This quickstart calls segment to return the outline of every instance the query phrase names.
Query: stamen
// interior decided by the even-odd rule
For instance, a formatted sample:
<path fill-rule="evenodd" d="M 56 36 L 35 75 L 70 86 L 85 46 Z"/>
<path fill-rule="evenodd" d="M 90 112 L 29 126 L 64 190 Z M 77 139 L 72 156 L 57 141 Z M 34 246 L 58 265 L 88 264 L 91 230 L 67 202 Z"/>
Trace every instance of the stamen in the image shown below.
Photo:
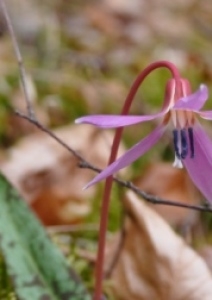
<path fill-rule="evenodd" d="M 189 143 L 190 149 L 190 157 L 193 158 L 194 158 L 194 141 L 193 132 L 193 128 L 189 127 L 188 130 Z"/>
<path fill-rule="evenodd" d="M 181 169 L 183 168 L 183 163 L 182 165 L 181 159 L 179 159 L 175 154 L 175 159 L 173 164 L 173 168 L 174 167 Z"/>
<path fill-rule="evenodd" d="M 181 158 L 184 159 L 185 159 L 188 153 L 188 145 L 187 140 L 186 131 L 187 130 L 183 129 L 181 131 L 180 129 L 181 141 Z"/>
<path fill-rule="evenodd" d="M 173 132 L 173 136 L 174 148 L 176 156 L 176 157 L 180 159 L 181 158 L 179 150 L 178 141 L 179 143 L 178 136 L 178 130 L 174 129 Z"/>

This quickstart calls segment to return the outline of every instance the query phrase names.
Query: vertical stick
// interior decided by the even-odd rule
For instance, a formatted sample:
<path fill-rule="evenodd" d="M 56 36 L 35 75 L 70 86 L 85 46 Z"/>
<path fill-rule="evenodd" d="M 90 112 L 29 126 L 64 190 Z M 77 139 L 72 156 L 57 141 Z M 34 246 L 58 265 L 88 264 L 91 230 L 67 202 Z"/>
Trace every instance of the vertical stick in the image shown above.
<path fill-rule="evenodd" d="M 9 32 L 11 37 L 14 50 L 17 60 L 19 68 L 20 76 L 21 81 L 25 98 L 27 112 L 30 118 L 33 119 L 34 119 L 34 112 L 32 107 L 26 82 L 26 72 L 24 66 L 23 61 L 20 50 L 18 44 L 12 24 L 11 20 L 8 13 L 7 7 L 4 1 L 5 0 L 0 0 L 0 4 L 6 21 Z"/>

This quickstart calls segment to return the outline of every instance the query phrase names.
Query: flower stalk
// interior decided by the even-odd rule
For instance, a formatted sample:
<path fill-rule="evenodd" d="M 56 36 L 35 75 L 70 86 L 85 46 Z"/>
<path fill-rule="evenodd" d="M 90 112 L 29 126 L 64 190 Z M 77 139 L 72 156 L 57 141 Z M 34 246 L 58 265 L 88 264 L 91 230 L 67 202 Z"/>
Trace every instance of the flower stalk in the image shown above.
<path fill-rule="evenodd" d="M 100 217 L 99 240 L 98 244 L 97 259 L 95 273 L 95 281 L 94 300 L 102 300 L 102 283 L 103 277 L 104 257 L 104 253 L 106 240 L 106 236 L 108 221 L 108 217 L 110 198 L 113 180 L 112 174 L 111 176 L 107 177 L 106 180 L 103 194 L 103 198 Z M 163 67 L 168 68 L 172 76 L 175 80 L 176 84 L 179 84 L 180 79 L 180 75 L 177 68 L 172 63 L 165 61 L 160 61 L 151 64 L 140 73 L 134 82 L 125 101 L 121 114 L 122 115 L 128 115 L 132 102 L 137 92 L 139 87 L 145 78 L 154 70 Z M 124 127 L 116 128 L 115 136 L 112 145 L 110 157 L 108 163 L 109 166 L 111 164 L 116 160 L 117 154 L 123 131 Z"/>

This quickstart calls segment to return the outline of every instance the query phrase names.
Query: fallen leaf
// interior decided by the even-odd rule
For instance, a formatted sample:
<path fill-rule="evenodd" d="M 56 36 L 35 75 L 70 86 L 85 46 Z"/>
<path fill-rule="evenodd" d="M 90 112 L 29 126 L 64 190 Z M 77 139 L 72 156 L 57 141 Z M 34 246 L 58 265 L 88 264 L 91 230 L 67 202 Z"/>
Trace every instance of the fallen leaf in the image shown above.
<path fill-rule="evenodd" d="M 80 169 L 78 166 L 78 160 L 54 140 L 45 134 L 41 133 L 36 133 L 25 138 L 7 152 L 7 160 L 1 162 L 0 167 L 2 171 L 19 191 L 40 217 L 44 224 L 48 225 L 65 224 L 75 223 L 81 220 L 90 212 L 92 198 L 94 197 L 97 186 L 92 187 L 84 191 L 81 189 L 96 175 L 93 171 L 86 169 Z M 55 134 L 63 140 L 68 145 L 78 152 L 89 162 L 101 168 L 105 167 L 107 163 L 113 137 L 113 133 L 105 130 L 104 134 L 99 130 L 91 126 L 85 125 L 71 125 L 56 130 Z M 119 155 L 124 152 L 123 146 L 121 146 Z"/>
<path fill-rule="evenodd" d="M 201 247 L 198 251 L 198 252 L 203 259 L 204 259 L 208 266 L 211 271 L 212 271 L 212 246 L 210 245 L 205 245 Z"/>
<path fill-rule="evenodd" d="M 148 300 L 153 299 L 168 300 L 210 300 L 212 292 L 212 275 L 203 259 L 178 236 L 162 218 L 142 201 L 132 192 L 128 192 L 124 202 L 125 208 L 127 212 L 127 217 L 125 223 L 125 235 L 124 244 L 117 262 L 111 276 L 111 280 L 116 299 L 123 300 Z M 108 253 L 108 258 L 111 259 L 112 253 Z"/>
<path fill-rule="evenodd" d="M 181 169 L 173 168 L 170 163 L 159 162 L 157 163 L 153 163 L 148 166 L 143 175 L 135 180 L 135 184 L 140 188 L 146 192 L 150 194 L 154 195 L 167 200 L 179 202 L 186 204 L 200 204 L 201 197 L 199 193 L 196 188 L 191 181 L 185 170 Z M 156 205 L 152 204 L 152 208 L 156 210 L 167 222 L 173 226 L 180 228 L 185 225 L 190 227 L 197 223 L 199 214 L 199 212 L 192 210 L 165 205 Z"/>

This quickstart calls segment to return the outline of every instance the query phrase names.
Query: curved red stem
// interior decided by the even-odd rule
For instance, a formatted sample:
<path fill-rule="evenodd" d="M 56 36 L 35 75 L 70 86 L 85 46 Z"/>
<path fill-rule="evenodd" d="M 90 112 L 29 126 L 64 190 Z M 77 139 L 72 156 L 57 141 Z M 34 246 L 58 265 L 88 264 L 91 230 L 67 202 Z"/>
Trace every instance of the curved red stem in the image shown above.
<path fill-rule="evenodd" d="M 106 180 L 105 185 L 101 210 L 100 223 L 99 238 L 98 247 L 97 260 L 95 274 L 95 290 L 93 300 L 101 300 L 102 292 L 103 269 L 104 263 L 104 252 L 106 240 L 107 225 L 108 221 L 108 216 L 110 197 L 111 190 L 113 181 L 113 177 L 109 176 Z M 122 115 L 127 115 L 128 113 L 135 95 L 139 87 L 147 75 L 154 70 L 161 67 L 164 67 L 169 69 L 173 77 L 176 81 L 177 85 L 180 80 L 180 75 L 176 66 L 171 63 L 167 61 L 160 61 L 151 64 L 144 69 L 138 76 L 134 82 L 125 101 L 121 114 Z M 111 150 L 111 152 L 108 164 L 109 165 L 115 161 L 121 139 L 122 134 L 124 127 L 120 127 L 122 128 L 117 128 L 115 134 Z"/>

